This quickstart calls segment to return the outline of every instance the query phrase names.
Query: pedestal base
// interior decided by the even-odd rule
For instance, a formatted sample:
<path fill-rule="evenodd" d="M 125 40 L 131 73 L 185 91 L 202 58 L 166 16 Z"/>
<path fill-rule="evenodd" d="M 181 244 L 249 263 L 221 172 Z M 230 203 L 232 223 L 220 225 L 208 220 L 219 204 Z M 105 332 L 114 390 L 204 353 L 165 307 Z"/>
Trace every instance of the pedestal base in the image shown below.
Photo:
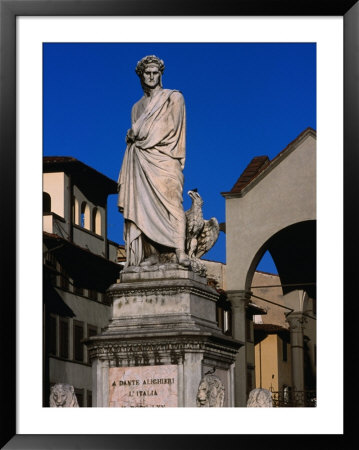
<path fill-rule="evenodd" d="M 224 406 L 234 406 L 233 384 L 233 368 L 235 357 L 241 343 L 223 334 L 216 324 L 216 304 L 219 294 L 206 284 L 206 278 L 199 276 L 190 270 L 174 270 L 121 274 L 120 283 L 111 286 L 108 291 L 113 303 L 113 316 L 108 326 L 100 336 L 93 337 L 87 342 L 93 366 L 93 397 L 95 406 L 139 407 L 193 407 L 197 405 L 196 401 L 199 384 L 204 375 L 208 372 L 214 373 L 222 382 L 225 390 Z"/>

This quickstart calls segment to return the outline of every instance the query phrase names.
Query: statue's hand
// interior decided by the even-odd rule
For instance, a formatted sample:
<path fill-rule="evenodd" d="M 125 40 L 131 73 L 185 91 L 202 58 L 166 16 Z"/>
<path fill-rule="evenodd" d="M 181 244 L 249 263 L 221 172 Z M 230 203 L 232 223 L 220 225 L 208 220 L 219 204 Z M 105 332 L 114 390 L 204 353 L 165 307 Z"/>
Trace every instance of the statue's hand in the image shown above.
<path fill-rule="evenodd" d="M 135 137 L 134 133 L 132 129 L 127 130 L 126 141 L 129 145 L 129 143 L 133 143 L 135 141 Z"/>

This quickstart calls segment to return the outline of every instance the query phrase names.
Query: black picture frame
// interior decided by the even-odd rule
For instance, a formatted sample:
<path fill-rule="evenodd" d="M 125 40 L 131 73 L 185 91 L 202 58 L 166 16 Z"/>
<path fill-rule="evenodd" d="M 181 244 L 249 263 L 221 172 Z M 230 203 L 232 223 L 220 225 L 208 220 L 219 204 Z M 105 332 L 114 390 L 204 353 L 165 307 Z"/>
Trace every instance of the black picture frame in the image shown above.
<path fill-rule="evenodd" d="M 192 0 L 42 0 L 0 0 L 0 128 L 0 168 L 2 227 L 1 245 L 2 267 L 1 271 L 2 291 L 1 311 L 3 319 L 1 328 L 2 396 L 1 448 L 12 449 L 68 449 L 72 448 L 95 449 L 178 449 L 203 447 L 209 448 L 244 445 L 268 445 L 268 439 L 279 448 L 288 446 L 289 438 L 283 440 L 283 435 L 236 435 L 236 430 L 230 435 L 165 435 L 141 435 L 16 435 L 16 229 L 16 17 L 21 16 L 296 16 L 343 16 L 344 20 L 344 229 L 346 238 L 344 242 L 345 267 L 354 267 L 357 246 L 356 238 L 359 228 L 355 184 L 359 163 L 359 49 L 359 0 L 299 0 L 294 2 L 286 0 L 223 0 L 219 2 Z M 354 310 L 347 305 L 345 311 L 346 329 L 345 359 L 349 363 L 350 341 L 355 338 Z M 354 293 L 355 272 L 347 270 L 344 274 L 345 294 Z M 354 427 L 355 415 L 345 421 L 345 435 L 330 436 L 331 443 L 346 438 Z M 296 435 L 295 439 L 298 444 L 315 443 L 320 436 Z M 353 374 L 355 379 L 355 370 L 347 370 Z"/>

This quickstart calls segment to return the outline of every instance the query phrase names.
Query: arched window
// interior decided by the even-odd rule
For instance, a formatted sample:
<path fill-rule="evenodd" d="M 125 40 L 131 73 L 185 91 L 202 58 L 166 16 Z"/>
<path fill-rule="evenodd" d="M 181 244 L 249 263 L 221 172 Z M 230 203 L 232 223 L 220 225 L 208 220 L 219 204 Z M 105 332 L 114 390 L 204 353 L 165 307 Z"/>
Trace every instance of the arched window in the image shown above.
<path fill-rule="evenodd" d="M 96 234 L 101 235 L 101 213 L 99 209 L 98 208 L 94 208 L 93 213 L 93 225 L 92 229 Z"/>
<path fill-rule="evenodd" d="M 50 213 L 51 211 L 51 197 L 47 192 L 43 192 L 43 213 Z"/>
<path fill-rule="evenodd" d="M 86 202 L 82 202 L 81 207 L 81 219 L 80 226 L 84 228 L 90 230 L 90 209 L 87 203 Z"/>
<path fill-rule="evenodd" d="M 79 203 L 76 197 L 73 197 L 73 223 L 76 223 L 74 224 L 79 225 L 80 223 L 80 216 L 79 207 Z"/>

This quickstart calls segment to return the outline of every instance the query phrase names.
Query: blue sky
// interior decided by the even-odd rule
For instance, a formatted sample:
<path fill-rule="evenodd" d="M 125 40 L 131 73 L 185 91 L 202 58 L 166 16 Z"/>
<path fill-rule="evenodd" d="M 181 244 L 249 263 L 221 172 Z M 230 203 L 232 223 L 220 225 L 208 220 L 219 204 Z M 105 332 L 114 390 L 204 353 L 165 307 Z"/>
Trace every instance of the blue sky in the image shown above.
<path fill-rule="evenodd" d="M 163 87 L 181 90 L 185 98 L 187 118 L 187 135 L 184 195 L 184 209 L 191 207 L 187 191 L 196 187 L 204 200 L 203 210 L 205 219 L 215 216 L 221 222 L 225 222 L 225 199 L 219 194 L 230 190 L 247 165 L 254 156 L 267 155 L 271 160 L 307 127 L 316 128 L 316 44 L 226 43 L 165 44 L 161 43 L 128 44 L 118 43 L 44 44 L 43 58 L 44 156 L 72 156 L 117 181 L 125 148 L 125 135 L 130 125 L 131 106 L 142 96 L 140 82 L 134 70 L 137 62 L 145 55 L 154 54 L 164 60 Z M 122 243 L 123 219 L 116 206 L 116 195 L 111 195 L 108 202 L 108 235 L 111 240 Z M 205 258 L 225 262 L 225 237 L 222 232 L 217 242 Z M 266 254 L 258 266 L 259 270 L 275 273 L 277 268 Z"/>

